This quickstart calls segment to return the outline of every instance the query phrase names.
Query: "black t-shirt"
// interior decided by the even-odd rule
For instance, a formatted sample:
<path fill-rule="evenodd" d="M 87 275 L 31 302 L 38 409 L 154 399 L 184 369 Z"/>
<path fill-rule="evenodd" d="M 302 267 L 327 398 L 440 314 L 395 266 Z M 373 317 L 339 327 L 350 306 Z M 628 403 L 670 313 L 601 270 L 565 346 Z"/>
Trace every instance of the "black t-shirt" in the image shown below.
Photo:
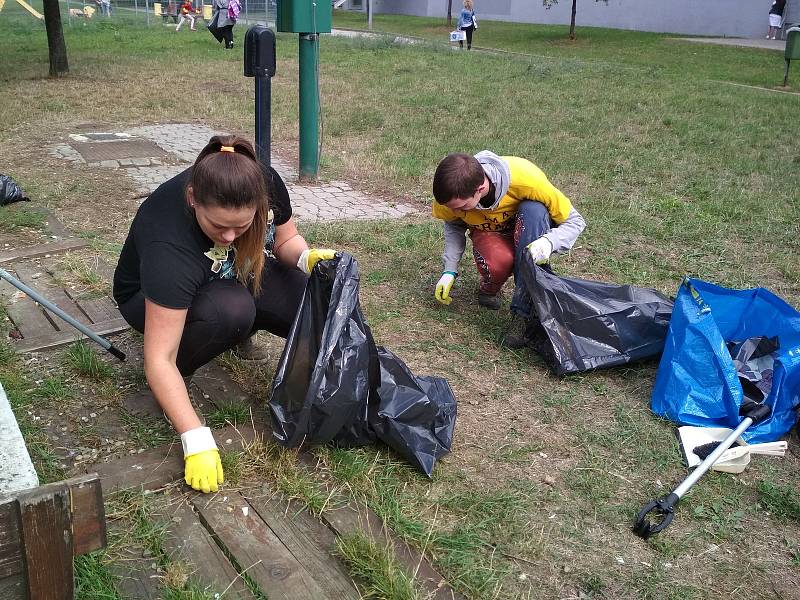
<path fill-rule="evenodd" d="M 771 8 L 769 12 L 770 14 L 774 14 L 782 16 L 785 8 L 785 0 L 774 0 L 772 4 Z"/>
<path fill-rule="evenodd" d="M 180 309 L 189 308 L 199 288 L 212 280 L 224 278 L 229 279 L 235 278 L 235 250 L 219 248 L 203 233 L 186 201 L 185 188 L 191 172 L 190 168 L 159 186 L 141 205 L 132 223 L 114 275 L 113 294 L 118 304 L 123 304 L 141 290 L 146 298 L 164 307 Z M 266 231 L 265 250 L 271 253 L 275 237 L 275 227 L 286 223 L 293 214 L 286 186 L 276 171 L 271 168 L 264 174 L 268 184 L 272 221 Z"/>

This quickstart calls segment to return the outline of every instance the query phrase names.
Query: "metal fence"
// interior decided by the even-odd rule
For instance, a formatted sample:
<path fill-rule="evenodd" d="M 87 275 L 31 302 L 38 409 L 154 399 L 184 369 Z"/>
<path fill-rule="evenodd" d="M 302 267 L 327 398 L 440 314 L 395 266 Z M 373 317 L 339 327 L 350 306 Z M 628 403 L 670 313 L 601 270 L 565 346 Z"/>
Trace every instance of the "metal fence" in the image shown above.
<path fill-rule="evenodd" d="M 181 0 L 110 0 L 110 15 L 107 14 L 108 10 L 100 0 L 61 0 L 62 7 L 67 9 L 66 17 L 71 25 L 74 20 L 82 22 L 84 17 L 76 12 L 91 12 L 91 19 L 102 19 L 109 18 L 116 21 L 133 21 L 153 26 L 168 24 L 176 25 L 178 19 Z M 247 24 L 263 23 L 271 27 L 275 26 L 277 15 L 277 0 L 240 0 L 242 6 L 238 23 Z M 212 0 L 193 0 L 197 21 L 210 19 Z"/>

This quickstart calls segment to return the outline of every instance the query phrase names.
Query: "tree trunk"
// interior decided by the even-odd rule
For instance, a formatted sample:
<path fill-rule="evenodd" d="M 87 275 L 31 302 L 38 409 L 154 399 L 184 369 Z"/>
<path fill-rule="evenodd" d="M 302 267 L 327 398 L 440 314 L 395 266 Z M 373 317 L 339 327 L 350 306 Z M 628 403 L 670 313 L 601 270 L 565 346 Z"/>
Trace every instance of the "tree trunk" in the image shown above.
<path fill-rule="evenodd" d="M 48 42 L 50 70 L 49 71 L 50 76 L 56 77 L 68 74 L 69 70 L 67 56 L 67 52 L 64 38 L 59 5 L 58 0 L 43 0 L 43 11 L 46 28 Z"/>
<path fill-rule="evenodd" d="M 452 27 L 452 0 L 447 0 L 447 23 L 448 27 Z"/>
<path fill-rule="evenodd" d="M 573 40 L 575 39 L 576 9 L 577 0 L 572 0 L 571 16 L 571 20 L 569 36 L 570 39 Z"/>

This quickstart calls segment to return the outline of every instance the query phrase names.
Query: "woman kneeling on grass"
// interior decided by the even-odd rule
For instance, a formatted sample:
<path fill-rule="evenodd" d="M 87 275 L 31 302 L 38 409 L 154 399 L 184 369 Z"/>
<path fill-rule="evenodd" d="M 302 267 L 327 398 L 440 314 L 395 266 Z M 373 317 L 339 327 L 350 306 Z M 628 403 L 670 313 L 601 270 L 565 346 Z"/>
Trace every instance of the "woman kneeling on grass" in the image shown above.
<path fill-rule="evenodd" d="M 181 437 L 185 460 L 185 482 L 198 491 L 217 491 L 224 478 L 219 453 L 209 428 L 203 426 L 189 399 L 188 382 L 195 370 L 229 349 L 248 345 L 253 332 L 261 329 L 286 338 L 303 295 L 308 274 L 319 260 L 335 257 L 332 250 L 310 249 L 294 224 L 287 188 L 275 170 L 264 171 L 248 141 L 234 136 L 214 137 L 201 152 L 192 167 L 161 185 L 141 204 L 124 244 L 114 278 L 114 296 L 126 321 L 144 336 L 144 366 L 148 384 L 162 409 Z"/>

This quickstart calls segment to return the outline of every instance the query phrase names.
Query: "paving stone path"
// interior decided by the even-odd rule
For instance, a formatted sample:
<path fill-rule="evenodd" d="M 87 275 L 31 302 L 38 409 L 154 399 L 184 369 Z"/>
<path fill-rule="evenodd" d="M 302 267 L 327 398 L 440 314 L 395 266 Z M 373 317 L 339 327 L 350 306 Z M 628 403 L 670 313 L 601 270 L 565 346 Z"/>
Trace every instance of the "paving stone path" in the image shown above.
<path fill-rule="evenodd" d="M 101 132 L 70 134 L 68 139 L 49 148 L 51 155 L 78 164 L 86 164 L 91 167 L 121 169 L 134 180 L 143 198 L 162 183 L 187 168 L 194 160 L 211 136 L 223 133 L 201 125 L 189 124 L 158 124 L 131 128 L 118 132 Z M 395 203 L 367 196 L 355 190 L 345 182 L 333 181 L 318 185 L 299 183 L 296 170 L 283 160 L 273 157 L 271 163 L 287 184 L 295 217 L 303 221 L 360 220 L 399 218 L 420 212 L 419 207 L 405 203 Z"/>

